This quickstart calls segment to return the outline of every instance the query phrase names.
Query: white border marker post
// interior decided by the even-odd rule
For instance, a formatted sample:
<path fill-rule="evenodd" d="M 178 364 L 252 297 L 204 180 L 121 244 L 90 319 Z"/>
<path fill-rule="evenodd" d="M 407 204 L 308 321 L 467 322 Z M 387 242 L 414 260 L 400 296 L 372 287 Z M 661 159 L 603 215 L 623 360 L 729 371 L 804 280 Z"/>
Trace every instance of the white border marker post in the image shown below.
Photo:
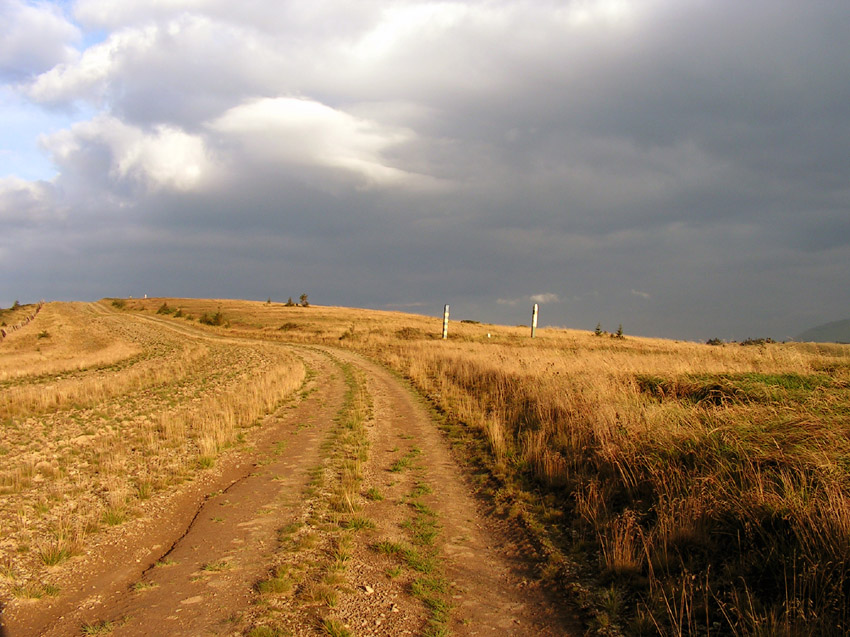
<path fill-rule="evenodd" d="M 448 333 L 449 310 L 449 306 L 447 303 L 444 308 L 443 322 L 442 333 L 442 339 L 447 339 Z"/>
<path fill-rule="evenodd" d="M 533 306 L 531 328 L 531 338 L 535 337 L 538 321 L 538 310 L 539 308 L 537 302 Z"/>

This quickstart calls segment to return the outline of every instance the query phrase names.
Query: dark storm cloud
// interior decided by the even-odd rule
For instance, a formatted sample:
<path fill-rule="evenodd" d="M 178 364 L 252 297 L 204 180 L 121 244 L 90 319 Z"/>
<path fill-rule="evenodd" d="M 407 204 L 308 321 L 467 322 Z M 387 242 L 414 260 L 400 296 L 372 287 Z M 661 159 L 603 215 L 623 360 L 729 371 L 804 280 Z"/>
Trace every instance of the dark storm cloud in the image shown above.
<path fill-rule="evenodd" d="M 772 335 L 780 338 L 850 312 L 841 294 L 850 247 L 850 114 L 850 58 L 842 31 L 850 10 L 840 2 L 646 2 L 358 3 L 180 3 L 83 1 L 74 4 L 73 16 L 82 27 L 104 29 L 108 37 L 74 57 L 54 55 L 56 65 L 20 88 L 30 99 L 58 107 L 85 100 L 102 114 L 42 140 L 60 173 L 48 184 L 2 182 L 0 214 L 27 245 L 61 246 L 39 271 L 18 282 L 36 287 L 48 277 L 56 295 L 121 293 L 113 288 L 191 296 L 288 297 L 306 289 L 317 302 L 375 306 L 415 304 L 435 314 L 446 301 L 487 321 L 526 322 L 532 297 L 545 300 L 543 323 L 591 328 L 598 322 L 637 333 L 697 338 Z M 47 201 L 64 212 L 53 230 L 33 222 Z M 0 242 L 0 265 L 6 266 L 26 249 Z M 50 42 L 64 45 L 75 27 L 70 21 Z M 97 264 L 107 273 L 97 287 Z"/>

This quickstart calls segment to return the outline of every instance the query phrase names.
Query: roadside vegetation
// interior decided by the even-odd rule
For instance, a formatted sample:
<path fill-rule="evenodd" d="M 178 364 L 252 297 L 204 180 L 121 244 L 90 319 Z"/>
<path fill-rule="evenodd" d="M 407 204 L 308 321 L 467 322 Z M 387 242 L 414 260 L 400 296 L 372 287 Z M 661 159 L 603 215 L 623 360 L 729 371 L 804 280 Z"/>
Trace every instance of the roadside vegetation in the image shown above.
<path fill-rule="evenodd" d="M 541 576 L 562 584 L 585 609 L 595 628 L 636 634 L 837 635 L 850 631 L 850 510 L 848 506 L 850 458 L 850 348 L 838 345 L 755 343 L 751 346 L 695 344 L 634 337 L 601 340 L 590 331 L 540 329 L 532 341 L 526 329 L 452 322 L 449 341 L 440 341 L 440 320 L 397 313 L 313 307 L 308 315 L 282 304 L 208 301 L 191 310 L 195 315 L 220 302 L 232 325 L 230 333 L 247 333 L 285 341 L 333 344 L 365 353 L 409 378 L 442 414 L 448 435 L 455 440 L 493 501 L 532 532 L 549 559 L 539 567 Z M 156 311 L 156 301 L 137 309 Z"/>

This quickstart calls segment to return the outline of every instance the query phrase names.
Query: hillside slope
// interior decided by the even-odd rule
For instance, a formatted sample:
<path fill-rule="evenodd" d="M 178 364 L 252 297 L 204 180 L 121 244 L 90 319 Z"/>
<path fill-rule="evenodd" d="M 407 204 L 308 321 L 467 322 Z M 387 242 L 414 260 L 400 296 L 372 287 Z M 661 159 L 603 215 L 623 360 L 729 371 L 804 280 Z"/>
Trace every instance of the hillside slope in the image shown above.
<path fill-rule="evenodd" d="M 850 343 L 850 319 L 845 319 L 824 324 L 810 329 L 802 333 L 795 338 L 796 341 L 805 342 L 823 342 Z"/>

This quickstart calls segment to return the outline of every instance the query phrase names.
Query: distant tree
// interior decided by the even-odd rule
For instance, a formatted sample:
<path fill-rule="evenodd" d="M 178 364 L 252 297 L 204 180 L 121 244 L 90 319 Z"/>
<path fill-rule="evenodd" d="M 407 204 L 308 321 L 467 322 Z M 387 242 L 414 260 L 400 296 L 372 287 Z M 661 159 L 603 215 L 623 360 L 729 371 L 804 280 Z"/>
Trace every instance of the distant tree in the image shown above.
<path fill-rule="evenodd" d="M 271 303 L 272 302 L 270 296 L 267 300 L 267 304 L 270 305 Z"/>
<path fill-rule="evenodd" d="M 705 343 L 708 345 L 715 346 L 719 346 L 723 345 L 723 341 L 721 339 L 717 338 L 711 338 Z"/>
<path fill-rule="evenodd" d="M 302 293 L 299 298 L 300 300 L 300 305 L 303 307 L 309 307 L 308 296 L 306 293 Z"/>
<path fill-rule="evenodd" d="M 295 304 L 292 299 L 290 296 L 285 304 L 286 307 L 294 307 L 295 305 Z"/>
<path fill-rule="evenodd" d="M 594 331 L 594 335 L 597 336 L 602 336 L 603 332 L 601 328 L 601 323 L 598 323 Z"/>
<path fill-rule="evenodd" d="M 18 300 L 15 300 L 11 309 L 18 309 L 20 306 L 21 305 Z"/>
<path fill-rule="evenodd" d="M 620 324 L 617 331 L 615 335 L 615 337 L 619 339 L 623 339 L 624 337 L 622 324 Z"/>

